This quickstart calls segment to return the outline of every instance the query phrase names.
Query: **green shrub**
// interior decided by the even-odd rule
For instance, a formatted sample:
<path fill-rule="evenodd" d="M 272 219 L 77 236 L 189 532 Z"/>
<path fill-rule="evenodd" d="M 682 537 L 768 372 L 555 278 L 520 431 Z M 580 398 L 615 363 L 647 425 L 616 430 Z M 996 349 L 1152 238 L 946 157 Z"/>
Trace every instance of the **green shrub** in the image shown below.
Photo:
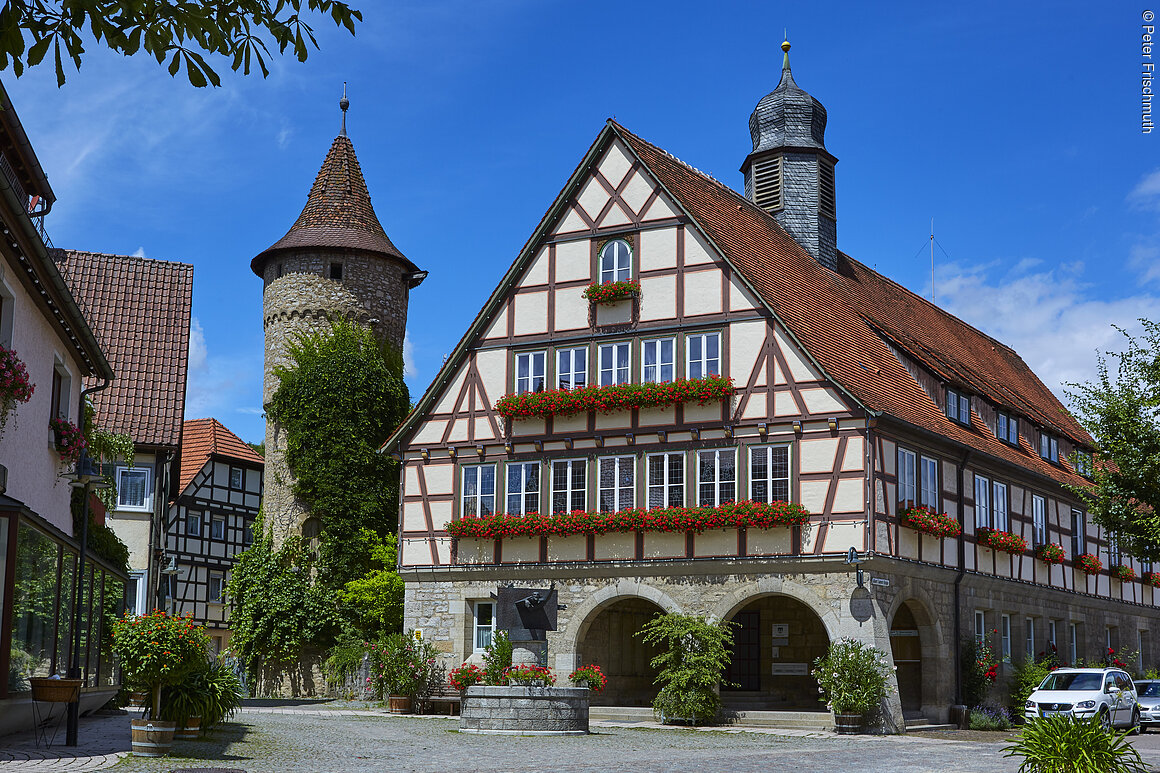
<path fill-rule="evenodd" d="M 883 651 L 848 637 L 831 642 L 826 655 L 815 660 L 812 674 L 817 681 L 822 694 L 821 700 L 835 713 L 867 715 L 878 706 L 888 689 L 888 679 L 892 670 Z"/>
<path fill-rule="evenodd" d="M 1009 757 L 1023 758 L 1019 773 L 1147 773 L 1139 753 L 1127 741 L 1127 732 L 1115 733 L 1104 730 L 1097 717 L 1085 720 L 1076 720 L 1066 716 L 1052 716 L 1029 721 L 1015 742 L 1004 749 Z"/>
<path fill-rule="evenodd" d="M 349 632 L 345 632 L 339 636 L 335 646 L 327 652 L 327 656 L 322 665 L 322 670 L 331 693 L 338 693 L 344 691 L 352 679 L 356 677 L 362 665 L 363 659 L 369 650 L 369 645 L 362 637 Z M 363 698 L 361 689 L 358 694 L 345 697 Z"/>
<path fill-rule="evenodd" d="M 717 692 L 724 671 L 731 659 L 732 623 L 724 621 L 712 622 L 698 616 L 671 613 L 655 617 L 635 634 L 661 651 L 649 664 L 659 672 L 654 682 L 662 687 L 653 702 L 654 712 L 664 720 L 683 719 L 695 724 L 714 719 L 720 707 L 720 698 Z"/>
<path fill-rule="evenodd" d="M 986 699 L 988 691 L 998 678 L 998 662 L 988 644 L 978 642 L 974 636 L 968 636 L 962 641 L 961 671 L 963 699 L 967 706 L 981 705 Z"/>
<path fill-rule="evenodd" d="M 495 631 L 491 642 L 486 648 L 483 656 L 484 662 L 484 682 L 488 685 L 507 685 L 506 670 L 512 666 L 513 646 L 507 633 L 502 631 Z"/>
<path fill-rule="evenodd" d="M 1027 658 L 1014 668 L 1011 690 L 1011 707 L 1016 712 L 1021 713 L 1028 698 L 1050 673 L 1060 666 L 1054 653 L 1048 653 L 1035 659 Z"/>
<path fill-rule="evenodd" d="M 1009 730 L 1014 726 L 1011 714 L 1004 707 L 977 706 L 971 709 L 969 716 L 969 729 L 987 731 L 1004 731 Z"/>

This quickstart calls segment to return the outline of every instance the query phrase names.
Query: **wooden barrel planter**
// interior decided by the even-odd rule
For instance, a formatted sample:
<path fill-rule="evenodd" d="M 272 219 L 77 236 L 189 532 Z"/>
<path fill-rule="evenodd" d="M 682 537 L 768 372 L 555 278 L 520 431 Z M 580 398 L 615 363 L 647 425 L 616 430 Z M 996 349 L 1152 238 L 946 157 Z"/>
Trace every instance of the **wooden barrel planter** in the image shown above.
<path fill-rule="evenodd" d="M 187 740 L 195 740 L 199 737 L 201 717 L 191 717 L 186 719 L 184 725 L 176 729 L 174 736 L 176 739 Z"/>
<path fill-rule="evenodd" d="M 388 699 L 389 712 L 393 714 L 410 714 L 412 709 L 412 700 L 410 696 L 400 696 L 390 695 Z"/>
<path fill-rule="evenodd" d="M 131 722 L 132 731 L 131 748 L 133 756 L 148 757 L 162 757 L 169 753 L 172 747 L 176 726 L 175 722 L 167 721 L 138 719 Z"/>
<path fill-rule="evenodd" d="M 858 734 L 862 733 L 863 718 L 862 714 L 853 714 L 835 713 L 835 730 L 837 734 Z"/>
<path fill-rule="evenodd" d="M 127 706 L 131 708 L 143 708 L 147 706 L 150 697 L 148 692 L 133 691 L 128 694 L 128 701 Z"/>

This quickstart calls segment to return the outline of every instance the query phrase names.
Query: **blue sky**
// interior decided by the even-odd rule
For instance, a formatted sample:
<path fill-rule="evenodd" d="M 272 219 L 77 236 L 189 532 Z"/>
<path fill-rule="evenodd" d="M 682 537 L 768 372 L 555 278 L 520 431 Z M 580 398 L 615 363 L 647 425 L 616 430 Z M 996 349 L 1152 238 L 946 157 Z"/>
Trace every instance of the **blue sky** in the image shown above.
<path fill-rule="evenodd" d="M 503 2 L 354 0 L 366 17 L 355 38 L 318 23 L 322 49 L 305 62 L 276 59 L 269 79 L 225 75 L 221 89 L 195 90 L 143 57 L 121 58 L 91 46 L 91 54 L 61 90 L 45 68 L 3 79 L 59 199 L 47 223 L 55 245 L 189 262 L 195 266 L 194 331 L 186 418 L 214 416 L 249 441 L 263 439 L 261 283 L 249 270 L 249 259 L 282 236 L 296 217 L 340 122 L 337 100 L 347 80 L 351 102 L 348 124 L 380 220 L 396 245 L 431 276 L 412 294 L 408 332 L 409 386 L 417 400 L 609 116 L 732 187 L 740 187 L 739 166 L 750 148 L 747 120 L 756 102 L 778 83 L 783 28 L 789 28 L 795 79 L 828 109 L 827 148 L 837 156 L 839 248 L 924 296 L 930 294 L 929 226 L 935 220 L 937 301 L 944 307 L 1017 349 L 1051 387 L 1093 376 L 1096 348 L 1118 347 L 1113 323 L 1131 328 L 1137 317 L 1160 319 L 1160 133 L 1140 132 L 1141 6 L 1134 4 L 1028 3 L 932 4 L 928 3 L 640 2 L 509 0 Z"/>

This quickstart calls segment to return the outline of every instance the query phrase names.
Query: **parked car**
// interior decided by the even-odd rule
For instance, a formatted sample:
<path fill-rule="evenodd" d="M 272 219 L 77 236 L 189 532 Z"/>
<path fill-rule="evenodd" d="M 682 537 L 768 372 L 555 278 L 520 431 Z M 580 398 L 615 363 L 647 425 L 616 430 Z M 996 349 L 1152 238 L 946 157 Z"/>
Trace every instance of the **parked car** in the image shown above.
<path fill-rule="evenodd" d="M 1127 728 L 1134 732 L 1139 730 L 1142 714 L 1133 682 L 1127 673 L 1117 668 L 1062 668 L 1050 673 L 1029 697 L 1025 705 L 1025 719 L 1032 720 L 1045 716 L 1064 715 L 1085 719 L 1095 716 L 1108 728 Z"/>
<path fill-rule="evenodd" d="M 1160 680 L 1137 680 L 1134 684 L 1136 689 L 1141 715 L 1141 732 L 1152 726 L 1160 725 Z"/>

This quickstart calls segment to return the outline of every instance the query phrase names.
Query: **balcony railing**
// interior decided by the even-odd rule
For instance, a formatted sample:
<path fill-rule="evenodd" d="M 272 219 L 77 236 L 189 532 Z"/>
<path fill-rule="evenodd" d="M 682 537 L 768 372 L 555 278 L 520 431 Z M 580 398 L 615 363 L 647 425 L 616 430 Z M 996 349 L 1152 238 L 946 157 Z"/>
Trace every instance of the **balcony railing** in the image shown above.
<path fill-rule="evenodd" d="M 0 152 L 0 172 L 16 192 L 19 200 L 24 204 L 26 214 L 36 229 L 46 247 L 53 247 L 52 241 L 45 228 L 43 212 L 38 215 L 32 211 L 39 199 L 35 201 L 27 193 L 6 155 Z"/>

